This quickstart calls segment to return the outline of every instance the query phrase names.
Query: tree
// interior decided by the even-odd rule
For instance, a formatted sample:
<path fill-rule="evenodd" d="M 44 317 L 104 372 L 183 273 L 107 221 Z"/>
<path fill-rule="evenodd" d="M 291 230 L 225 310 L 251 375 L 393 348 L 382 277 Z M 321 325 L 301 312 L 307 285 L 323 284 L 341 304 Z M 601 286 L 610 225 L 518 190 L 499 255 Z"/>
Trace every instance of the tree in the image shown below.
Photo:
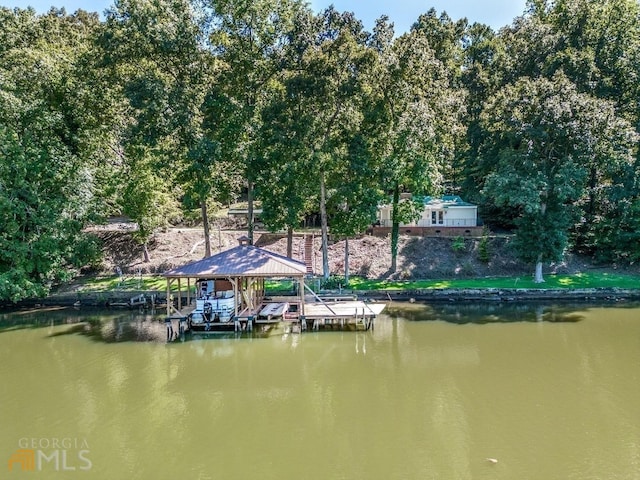
<path fill-rule="evenodd" d="M 464 64 L 461 82 L 467 93 L 466 102 L 467 106 L 464 121 L 466 125 L 466 144 L 465 161 L 463 173 L 464 179 L 462 187 L 465 197 L 471 201 L 479 202 L 481 198 L 480 193 L 486 176 L 492 169 L 491 159 L 484 159 L 479 156 L 479 149 L 483 139 L 483 134 L 480 124 L 480 116 L 485 103 L 496 93 L 502 84 L 501 77 L 501 72 L 499 68 L 504 49 L 500 36 L 496 35 L 489 26 L 476 23 L 466 29 L 463 39 Z M 483 205 L 485 211 L 488 205 Z"/>
<path fill-rule="evenodd" d="M 542 267 L 544 262 L 552 262 L 561 260 L 568 243 L 568 230 L 574 220 L 576 202 L 586 193 L 588 165 L 592 158 L 605 152 L 614 161 L 631 161 L 634 133 L 629 124 L 615 116 L 615 109 L 611 103 L 578 92 L 575 86 L 564 75 L 556 74 L 552 80 L 524 78 L 507 87 L 488 103 L 482 115 L 483 128 L 486 133 L 486 140 L 481 150 L 483 155 L 496 159 L 497 167 L 487 178 L 483 192 L 498 205 L 507 206 L 518 213 L 516 240 L 518 250 L 523 260 L 535 263 L 535 282 L 543 282 Z"/>
<path fill-rule="evenodd" d="M 248 206 L 248 241 L 253 244 L 254 216 L 254 190 L 264 152 L 260 151 L 260 132 L 261 110 L 269 98 L 270 84 L 279 72 L 287 34 L 291 29 L 294 16 L 305 8 L 301 0 L 257 0 L 250 2 L 243 0 L 214 0 L 209 3 L 210 9 L 211 40 L 216 58 L 225 64 L 217 78 L 214 97 L 226 105 L 226 116 L 221 116 L 210 122 L 210 135 L 220 128 L 235 134 L 217 138 L 223 143 L 222 149 L 238 163 L 246 182 Z"/>
<path fill-rule="evenodd" d="M 122 198 L 123 204 L 140 226 L 147 225 L 137 236 L 144 245 L 155 228 L 164 223 L 172 212 L 171 202 L 152 200 L 155 196 L 167 200 L 167 193 L 173 182 L 179 181 L 187 208 L 200 207 L 205 234 L 205 256 L 211 255 L 207 203 L 211 197 L 225 197 L 228 184 L 220 180 L 232 178 L 232 171 L 218 153 L 216 142 L 205 137 L 205 95 L 219 68 L 213 57 L 206 34 L 205 12 L 188 0 L 151 2 L 140 0 L 120 0 L 107 14 L 106 27 L 100 42 L 105 64 L 111 68 L 112 78 L 122 86 L 122 93 L 128 102 L 126 115 L 127 125 L 121 139 L 125 160 L 131 164 L 127 170 L 129 186 L 124 192 L 129 198 Z M 216 177 L 211 173 L 218 168 L 229 175 Z M 135 184 L 144 184 L 146 188 L 156 188 L 150 192 L 136 188 Z M 153 203 L 153 208 L 130 209 L 132 205 L 151 207 Z"/>
<path fill-rule="evenodd" d="M 262 203 L 262 220 L 267 228 L 272 231 L 287 229 L 287 254 L 290 258 L 293 253 L 293 230 L 300 225 L 305 215 L 313 213 L 318 202 L 318 197 L 314 182 L 307 169 L 307 164 L 304 160 L 306 152 L 304 146 L 297 141 L 303 126 L 295 121 L 301 100 L 292 89 L 285 94 L 285 82 L 279 95 L 273 95 L 270 102 L 262 111 L 262 162 L 258 169 L 257 186 L 257 193 Z"/>
<path fill-rule="evenodd" d="M 609 0 L 602 2 L 586 0 L 561 0 L 546 8 L 547 22 L 558 32 L 562 39 L 561 47 L 549 61 L 554 69 L 562 69 L 581 92 L 612 101 L 616 108 L 616 113 L 638 127 L 640 120 L 640 105 L 637 100 L 640 95 L 640 84 L 635 80 L 640 74 L 640 3 L 632 0 Z M 612 245 L 601 242 L 604 237 L 597 232 L 612 228 L 606 224 L 610 222 L 615 225 L 620 217 L 628 218 L 633 210 L 627 207 L 638 194 L 627 174 L 628 167 L 626 162 L 617 162 L 607 154 L 594 157 L 589 164 L 588 191 L 580 205 L 583 220 L 575 228 L 576 247 L 585 253 L 594 253 L 600 256 L 611 250 Z"/>
<path fill-rule="evenodd" d="M 366 146 L 366 132 L 362 131 L 348 135 L 351 140 L 348 146 L 348 155 L 341 164 L 342 172 L 338 177 L 343 180 L 336 185 L 329 206 L 331 213 L 331 232 L 334 238 L 344 238 L 344 271 L 345 283 L 349 283 L 350 272 L 349 267 L 349 238 L 360 234 L 370 227 L 375 220 L 377 208 L 383 198 L 376 171 L 375 157 L 370 156 Z M 364 123 L 359 128 L 366 129 L 368 124 Z"/>
<path fill-rule="evenodd" d="M 96 16 L 81 12 L 69 17 L 65 11 L 52 9 L 47 15 L 36 16 L 34 11 L 0 8 L 3 30 L 0 36 L 0 155 L 0 267 L 0 298 L 14 301 L 45 294 L 56 283 L 68 278 L 80 267 L 95 259 L 95 245 L 81 229 L 92 214 L 94 173 L 91 160 L 91 130 L 83 121 L 86 117 L 83 100 L 91 89 L 83 77 L 82 57 L 90 48 L 92 36 L 98 24 Z"/>
<path fill-rule="evenodd" d="M 375 74 L 374 84 L 375 98 L 369 103 L 366 115 L 370 126 L 369 147 L 371 154 L 378 158 L 380 180 L 384 190 L 392 195 L 391 271 L 396 271 L 397 253 L 400 223 L 412 221 L 419 215 L 409 202 L 400 202 L 400 193 L 412 192 L 418 195 L 438 192 L 443 184 L 442 174 L 446 163 L 453 160 L 457 135 L 464 133 L 460 123 L 460 116 L 463 111 L 464 94 L 452 84 L 454 77 L 446 68 L 447 62 L 439 60 L 431 46 L 430 29 L 424 26 L 433 24 L 425 18 L 408 33 L 398 38 L 392 43 L 378 41 L 379 66 Z M 378 31 L 385 32 L 384 22 L 379 22 Z M 450 50 L 441 48 L 445 52 Z"/>
<path fill-rule="evenodd" d="M 521 77 L 552 79 L 555 74 L 561 72 L 576 86 L 577 91 L 594 97 L 612 101 L 616 108 L 616 114 L 637 125 L 640 111 L 637 100 L 640 93 L 640 84 L 634 80 L 640 73 L 640 4 L 633 0 L 608 0 L 600 2 L 591 0 L 565 0 L 553 1 L 537 0 L 528 2 L 527 11 L 509 27 L 500 31 L 499 38 L 504 44 L 505 54 L 497 57 L 494 67 L 502 86 L 511 84 Z M 600 248 L 596 231 L 602 223 L 623 215 L 626 198 L 635 195 L 630 184 L 620 185 L 623 178 L 627 177 L 625 164 L 612 162 L 610 158 L 601 156 L 592 158 L 588 170 L 588 194 L 582 198 L 579 205 L 582 220 L 572 232 L 577 247 L 584 253 L 594 253 Z M 484 178 L 492 169 L 491 158 L 469 158 L 475 168 L 471 171 L 473 180 L 481 186 Z M 627 190 L 622 196 L 621 189 Z"/>
<path fill-rule="evenodd" d="M 145 147 L 133 146 L 128 149 L 128 169 L 125 173 L 127 179 L 123 186 L 122 197 L 122 203 L 123 213 L 136 222 L 138 227 L 133 236 L 143 247 L 144 262 L 149 262 L 148 241 L 157 229 L 168 225 L 168 218 L 177 216 L 178 205 L 175 198 L 171 195 L 170 186 L 163 177 L 156 174 L 155 169 L 159 155 Z"/>
<path fill-rule="evenodd" d="M 320 212 L 322 233 L 323 274 L 326 279 L 330 275 L 328 257 L 328 214 L 327 207 L 339 184 L 344 183 L 344 165 L 348 156 L 349 135 L 357 130 L 361 117 L 360 109 L 361 91 L 372 56 L 366 45 L 366 36 L 361 23 L 348 13 L 340 13 L 331 7 L 317 16 L 301 11 L 291 34 L 287 50 L 287 72 L 282 80 L 282 90 L 276 95 L 266 111 L 264 130 L 273 140 L 271 147 L 271 160 L 294 163 L 289 166 L 280 165 L 288 176 L 286 186 L 289 192 L 299 187 L 302 194 L 318 200 L 315 210 Z M 307 204 L 300 197 L 294 196 L 297 200 L 290 204 L 286 197 L 270 196 L 268 203 L 280 202 L 279 212 L 287 212 L 287 222 L 293 222 L 302 210 L 294 206 L 302 207 Z M 307 194 L 312 188 L 314 195 Z"/>

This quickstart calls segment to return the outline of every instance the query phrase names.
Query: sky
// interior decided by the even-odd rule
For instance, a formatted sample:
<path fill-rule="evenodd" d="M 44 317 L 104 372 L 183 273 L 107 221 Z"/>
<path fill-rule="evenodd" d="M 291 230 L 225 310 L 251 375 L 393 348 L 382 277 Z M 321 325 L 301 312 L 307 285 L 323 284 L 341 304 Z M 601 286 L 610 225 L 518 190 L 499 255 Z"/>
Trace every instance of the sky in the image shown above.
<path fill-rule="evenodd" d="M 396 33 L 400 34 L 408 30 L 417 19 L 420 14 L 425 13 L 433 6 L 439 14 L 445 11 L 454 21 L 465 16 L 470 23 L 477 22 L 489 25 L 496 30 L 503 26 L 510 24 L 515 17 L 521 15 L 524 11 L 526 0 L 310 0 L 310 4 L 313 10 L 317 12 L 332 4 L 340 11 L 352 11 L 364 24 L 366 29 L 371 30 L 375 23 L 375 19 L 386 14 L 394 24 Z M 0 0 L 0 6 L 25 8 L 31 6 L 39 13 L 44 13 L 52 6 L 65 8 L 70 14 L 79 9 L 102 13 L 112 4 L 113 0 Z"/>
<path fill-rule="evenodd" d="M 319 11 L 332 4 L 340 11 L 352 11 L 364 24 L 366 29 L 371 30 L 375 24 L 375 20 L 382 15 L 387 15 L 394 24 L 396 33 L 406 32 L 417 19 L 420 14 L 425 13 L 432 7 L 440 14 L 444 11 L 454 20 L 466 17 L 470 23 L 478 22 L 489 25 L 496 30 L 511 23 L 515 17 L 523 14 L 525 8 L 526 0 L 332 0 L 312 0 L 310 3 L 314 11 Z"/>

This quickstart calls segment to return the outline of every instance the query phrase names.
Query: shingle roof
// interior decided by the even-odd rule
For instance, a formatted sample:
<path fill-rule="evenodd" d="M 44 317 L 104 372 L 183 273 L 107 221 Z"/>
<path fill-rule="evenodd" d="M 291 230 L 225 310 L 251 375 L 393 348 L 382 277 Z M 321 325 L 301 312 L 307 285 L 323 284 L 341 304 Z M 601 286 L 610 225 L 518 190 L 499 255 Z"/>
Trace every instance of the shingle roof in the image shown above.
<path fill-rule="evenodd" d="M 304 263 L 259 248 L 251 245 L 240 245 L 231 249 L 192 263 L 168 271 L 162 274 L 166 277 L 210 278 L 231 276 L 240 277 L 244 276 L 251 277 L 302 277 L 308 272 Z"/>

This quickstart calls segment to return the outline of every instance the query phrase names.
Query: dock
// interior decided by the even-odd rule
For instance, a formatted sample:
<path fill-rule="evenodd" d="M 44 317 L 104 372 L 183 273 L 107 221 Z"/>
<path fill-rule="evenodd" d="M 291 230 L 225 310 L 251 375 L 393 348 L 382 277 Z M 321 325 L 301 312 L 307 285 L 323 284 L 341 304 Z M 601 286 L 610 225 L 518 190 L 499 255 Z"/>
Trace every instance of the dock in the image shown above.
<path fill-rule="evenodd" d="M 380 315 L 386 306 L 386 303 L 372 303 L 354 300 L 349 301 L 317 302 L 305 304 L 305 316 L 301 321 L 305 323 L 311 321 L 313 330 L 318 330 L 322 328 L 329 328 L 333 329 L 338 327 L 342 329 L 368 330 L 374 327 L 374 323 L 377 316 Z M 302 330 L 306 329 L 305 325 L 302 325 Z"/>
<path fill-rule="evenodd" d="M 229 332 L 249 332 L 260 325 L 263 329 L 276 327 L 281 324 L 288 326 L 289 330 L 297 332 L 327 330 L 347 330 L 366 331 L 374 328 L 377 316 L 381 314 L 386 307 L 386 303 L 376 302 L 367 302 L 355 300 L 320 302 L 306 302 L 304 306 L 304 316 L 299 313 L 299 305 L 292 296 L 287 303 L 288 308 L 283 309 L 281 298 L 276 302 L 268 302 L 255 309 L 245 309 L 225 322 L 217 321 L 211 322 L 204 329 L 201 323 L 196 329 L 189 321 L 189 317 L 195 308 L 187 308 L 166 317 L 166 321 L 172 325 L 174 321 L 178 323 L 178 331 L 211 334 Z"/>
<path fill-rule="evenodd" d="M 282 324 L 289 326 L 291 331 L 319 330 L 323 329 L 368 330 L 374 327 L 375 318 L 386 308 L 386 303 L 372 303 L 360 301 L 353 295 L 337 294 L 321 297 L 306 284 L 309 273 L 305 263 L 264 250 L 249 244 L 247 237 L 240 237 L 238 246 L 209 257 L 163 273 L 167 280 L 167 317 L 168 339 L 177 320 L 179 332 L 188 330 L 206 333 L 251 331 L 258 325 L 264 330 Z M 283 279 L 292 282 L 291 294 L 276 297 L 267 295 L 265 281 L 271 279 Z M 177 306 L 172 300 L 177 292 Z"/>

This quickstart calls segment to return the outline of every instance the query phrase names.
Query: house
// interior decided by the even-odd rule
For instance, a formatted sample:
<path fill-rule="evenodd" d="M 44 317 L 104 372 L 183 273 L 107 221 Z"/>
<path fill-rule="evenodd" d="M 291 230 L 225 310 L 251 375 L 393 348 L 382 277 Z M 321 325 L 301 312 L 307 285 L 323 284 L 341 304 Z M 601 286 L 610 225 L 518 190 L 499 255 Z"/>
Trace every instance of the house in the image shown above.
<path fill-rule="evenodd" d="M 478 225 L 477 206 L 462 200 L 459 196 L 447 195 L 437 198 L 428 196 L 420 197 L 414 197 L 409 194 L 405 194 L 401 196 L 400 202 L 412 200 L 422 203 L 423 207 L 420 218 L 413 222 L 400 224 L 403 233 L 437 234 L 448 235 L 473 235 L 480 234 L 482 230 Z M 392 226 L 392 213 L 393 205 L 385 204 L 378 208 L 376 225 L 373 229 L 374 233 L 380 233 L 385 234 Z"/>

